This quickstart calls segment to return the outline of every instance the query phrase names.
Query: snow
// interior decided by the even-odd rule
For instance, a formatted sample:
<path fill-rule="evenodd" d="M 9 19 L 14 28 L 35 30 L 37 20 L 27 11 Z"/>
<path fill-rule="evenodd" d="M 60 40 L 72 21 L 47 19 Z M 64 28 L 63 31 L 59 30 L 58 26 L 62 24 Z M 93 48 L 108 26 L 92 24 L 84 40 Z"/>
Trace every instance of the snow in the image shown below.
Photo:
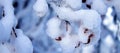
<path fill-rule="evenodd" d="M 0 52 L 3 53 L 11 53 L 10 50 L 5 46 L 7 45 L 4 45 L 0 44 Z"/>
<path fill-rule="evenodd" d="M 95 51 L 94 52 L 95 49 L 93 45 L 92 45 L 85 47 L 81 50 L 83 50 L 82 53 L 94 53 Z"/>
<path fill-rule="evenodd" d="M 0 20 L 0 43 L 8 40 L 10 38 L 6 35 L 5 30 L 3 25 Z"/>
<path fill-rule="evenodd" d="M 108 47 L 112 47 L 110 46 L 114 45 L 114 41 L 110 35 L 109 35 L 105 38 L 104 43 L 107 44 Z"/>
<path fill-rule="evenodd" d="M 36 12 L 37 16 L 41 17 L 46 16 L 44 15 L 48 12 L 48 8 L 47 1 L 45 0 L 37 0 L 33 7 L 33 8 Z"/>
<path fill-rule="evenodd" d="M 47 24 L 48 28 L 47 26 L 47 30 L 46 30 L 50 37 L 54 39 L 59 36 L 60 36 L 61 32 L 60 28 L 61 20 L 56 17 L 54 17 L 50 19 Z"/>
<path fill-rule="evenodd" d="M 2 4 L 1 4 L 4 8 L 5 16 L 1 18 L 3 19 L 0 20 L 2 25 L 3 25 L 4 28 L 2 29 L 6 30 L 2 32 L 7 34 L 2 35 L 5 36 L 7 37 L 4 37 L 6 41 L 7 40 L 10 38 L 10 34 L 13 26 L 15 26 L 17 22 L 16 20 L 13 12 L 14 12 L 13 6 L 10 4 L 12 4 L 12 0 L 7 1 L 9 0 L 4 0 Z M 2 1 L 3 0 L 1 0 L 1 1 Z M 5 4 L 6 3 L 8 4 Z M 8 20 L 9 20 L 9 21 L 8 22 Z"/>
<path fill-rule="evenodd" d="M 83 3 L 81 2 L 84 0 L 0 0 L 0 45 L 0 53 L 95 53 L 93 52 L 100 53 L 115 53 L 120 51 L 119 48 L 120 48 L 119 41 L 120 40 L 119 35 L 119 30 L 120 32 L 119 25 L 120 10 L 119 0 L 85 0 L 83 1 L 87 1 Z M 89 8 L 88 6 L 89 4 Z M 3 13 L 4 11 L 4 15 Z M 100 39 L 100 43 L 99 41 Z"/>
<path fill-rule="evenodd" d="M 96 10 L 96 11 L 102 15 L 104 15 L 105 14 L 107 10 L 107 6 L 105 4 L 102 0 L 94 0 L 92 4 L 92 9 Z M 96 4 L 97 4 L 97 5 L 96 6 Z"/>
<path fill-rule="evenodd" d="M 16 51 L 16 53 L 33 53 L 33 48 L 32 43 L 28 37 L 24 35 L 22 31 L 19 29 L 14 30 L 16 31 L 17 37 L 15 40 L 14 44 Z"/>
<path fill-rule="evenodd" d="M 82 5 L 82 0 L 65 0 L 67 6 L 68 6 L 74 10 L 80 10 L 80 9 Z"/>

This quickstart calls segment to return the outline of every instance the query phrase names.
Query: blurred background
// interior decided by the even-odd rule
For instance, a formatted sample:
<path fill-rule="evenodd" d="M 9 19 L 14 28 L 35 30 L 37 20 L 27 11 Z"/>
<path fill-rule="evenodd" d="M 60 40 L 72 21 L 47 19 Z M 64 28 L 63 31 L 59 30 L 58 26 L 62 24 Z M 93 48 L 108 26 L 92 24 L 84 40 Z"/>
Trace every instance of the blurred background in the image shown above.
<path fill-rule="evenodd" d="M 48 20 L 52 17 L 54 12 L 53 11 L 53 10 L 48 3 L 49 10 L 48 14 L 46 16 L 42 17 L 38 17 L 33 9 L 33 6 L 36 1 L 37 0 L 13 0 L 14 13 L 16 18 L 18 19 L 18 23 L 16 27 L 16 28 L 21 29 L 22 29 L 25 35 L 29 37 L 29 38 L 32 42 L 34 51 L 33 53 L 62 53 L 62 50 L 59 44 L 54 41 L 47 35 L 45 29 L 46 31 L 46 24 Z M 119 17 L 120 18 L 116 12 L 115 7 L 111 7 L 113 6 L 109 7 L 108 6 L 107 13 L 105 15 L 101 15 L 102 19 L 102 23 L 101 26 L 102 24 L 101 30 L 102 30 L 100 39 L 98 43 L 96 44 L 98 45 L 92 45 L 85 47 L 84 46 L 81 50 L 80 48 L 80 53 L 120 53 L 120 21 Z M 3 8 L 0 5 L 0 20 L 2 16 L 4 16 Z"/>

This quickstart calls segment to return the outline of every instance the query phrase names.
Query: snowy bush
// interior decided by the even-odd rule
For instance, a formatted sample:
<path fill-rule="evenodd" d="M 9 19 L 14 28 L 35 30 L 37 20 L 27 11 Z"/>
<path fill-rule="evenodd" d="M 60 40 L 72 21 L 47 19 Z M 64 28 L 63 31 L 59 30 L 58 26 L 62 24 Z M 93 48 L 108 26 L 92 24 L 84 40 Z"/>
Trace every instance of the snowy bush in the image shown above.
<path fill-rule="evenodd" d="M 120 0 L 0 0 L 0 53 L 119 53 L 120 51 L 120 4 Z"/>
<path fill-rule="evenodd" d="M 96 11 L 92 10 L 84 10 L 74 11 L 69 9 L 65 7 L 57 7 L 59 8 L 55 10 L 59 11 L 57 15 L 58 15 L 58 17 L 54 17 L 49 20 L 47 24 L 47 29 L 48 29 L 47 31 L 49 36 L 60 43 L 61 46 L 65 52 L 63 53 L 69 53 L 76 48 L 80 46 L 80 44 L 86 45 L 87 44 L 93 43 L 97 43 L 98 39 L 99 41 L 100 35 L 100 33 L 101 29 L 100 31 L 101 25 L 101 18 L 100 16 Z M 74 31 L 74 27 L 75 29 L 74 24 L 72 27 L 71 23 L 73 23 L 79 25 L 77 28 L 78 30 L 77 29 L 75 34 L 71 32 Z M 77 22 L 79 23 L 74 23 Z M 70 49 L 71 47 L 71 51 Z M 69 11 L 66 11 L 67 10 Z M 65 23 L 62 23 L 63 22 Z"/>

